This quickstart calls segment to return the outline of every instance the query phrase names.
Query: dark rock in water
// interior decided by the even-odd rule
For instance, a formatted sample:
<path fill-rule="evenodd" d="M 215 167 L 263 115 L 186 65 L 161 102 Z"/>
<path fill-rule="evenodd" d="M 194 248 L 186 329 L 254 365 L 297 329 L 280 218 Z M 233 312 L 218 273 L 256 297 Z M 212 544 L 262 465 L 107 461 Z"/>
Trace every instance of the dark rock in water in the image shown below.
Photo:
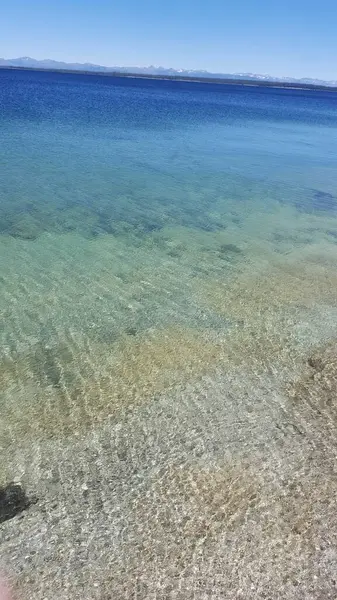
<path fill-rule="evenodd" d="M 32 368 L 41 383 L 45 381 L 55 388 L 59 388 L 61 383 L 62 369 L 61 370 L 60 360 L 57 354 L 57 348 L 55 349 L 40 342 L 36 347 L 35 353 L 31 358 L 31 364 Z"/>
<path fill-rule="evenodd" d="M 26 240 L 35 240 L 39 236 L 41 232 L 39 227 L 36 221 L 29 215 L 27 214 L 20 217 L 14 221 L 9 229 L 9 234 L 13 237 L 20 238 Z"/>
<path fill-rule="evenodd" d="M 317 210 L 329 210 L 333 209 L 337 207 L 337 198 L 330 193 L 319 190 L 313 190 L 313 207 Z"/>
<path fill-rule="evenodd" d="M 226 253 L 235 254 L 241 254 L 242 252 L 242 250 L 238 247 L 236 245 L 229 243 L 231 244 L 223 244 L 220 246 L 220 250 L 219 250 L 221 254 L 228 254 Z"/>
<path fill-rule="evenodd" d="M 103 229 L 96 225 L 90 229 L 90 233 L 88 237 L 96 238 L 103 233 L 106 233 Z"/>
<path fill-rule="evenodd" d="M 142 222 L 142 226 L 143 228 L 145 233 L 151 233 L 155 231 L 160 231 L 158 230 L 162 229 L 163 225 L 161 222 L 151 221 L 144 221 Z"/>
<path fill-rule="evenodd" d="M 298 210 L 302 212 L 311 212 L 313 211 L 322 212 L 337 211 L 337 197 L 330 193 L 320 190 L 315 189 L 311 189 L 311 195 L 300 201 L 295 202 L 295 205 Z"/>
<path fill-rule="evenodd" d="M 134 327 L 128 327 L 125 331 L 127 335 L 132 336 L 136 336 L 137 332 L 137 329 Z"/>
<path fill-rule="evenodd" d="M 198 225 L 201 230 L 208 232 L 214 232 L 216 229 L 213 224 L 209 223 L 203 223 L 203 222 Z"/>
<path fill-rule="evenodd" d="M 21 486 L 12 482 L 5 487 L 0 489 L 0 523 L 12 518 L 29 507 L 32 504 L 33 500 L 28 498 L 25 492 Z"/>
<path fill-rule="evenodd" d="M 324 370 L 325 366 L 325 364 L 322 358 L 315 356 L 311 357 L 309 357 L 308 362 L 309 366 L 319 372 Z"/>

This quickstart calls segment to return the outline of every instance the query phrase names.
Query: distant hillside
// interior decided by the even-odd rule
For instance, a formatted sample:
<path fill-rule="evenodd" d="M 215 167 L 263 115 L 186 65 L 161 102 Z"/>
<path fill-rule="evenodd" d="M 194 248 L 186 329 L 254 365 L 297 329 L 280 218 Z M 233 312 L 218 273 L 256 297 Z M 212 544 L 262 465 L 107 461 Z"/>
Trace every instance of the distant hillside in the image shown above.
<path fill-rule="evenodd" d="M 224 80 L 252 82 L 273 82 L 285 84 L 290 84 L 316 86 L 324 86 L 333 87 L 337 86 L 337 81 L 326 81 L 318 79 L 308 78 L 297 79 L 288 77 L 276 77 L 269 75 L 265 75 L 250 73 L 234 73 L 230 74 L 218 73 L 213 73 L 203 70 L 191 70 L 166 68 L 159 66 L 133 67 L 118 67 L 120 66 L 109 67 L 88 63 L 69 63 L 56 61 L 48 59 L 38 60 L 28 57 L 10 59 L 0 59 L 0 67 L 12 67 L 31 68 L 51 70 L 65 70 L 104 73 L 134 74 L 141 76 L 160 76 L 177 77 L 182 78 L 187 77 L 195 79 Z"/>

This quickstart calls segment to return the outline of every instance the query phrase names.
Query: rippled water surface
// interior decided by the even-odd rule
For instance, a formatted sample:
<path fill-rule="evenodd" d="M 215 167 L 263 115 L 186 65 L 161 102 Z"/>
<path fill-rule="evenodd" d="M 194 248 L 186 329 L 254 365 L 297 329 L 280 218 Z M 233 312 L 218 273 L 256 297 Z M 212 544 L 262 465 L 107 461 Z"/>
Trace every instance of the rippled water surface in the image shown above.
<path fill-rule="evenodd" d="M 199 504 L 191 500 L 187 510 L 209 518 L 220 509 L 214 495 L 207 497 L 209 487 L 237 489 L 236 468 L 222 472 L 223 460 L 249 459 L 262 471 L 255 445 L 273 444 L 281 430 L 267 429 L 282 405 L 277 399 L 293 377 L 299 377 L 311 354 L 333 342 L 337 328 L 337 94 L 333 92 L 294 90 L 36 72 L 0 70 L 0 328 L 0 434 L 4 457 L 1 476 L 13 478 L 18 473 L 34 488 L 45 475 L 44 467 L 30 467 L 35 445 L 61 443 L 88 435 L 92 429 L 137 418 L 148 423 L 150 437 L 131 428 L 118 452 L 144 457 L 137 471 L 146 479 L 150 464 L 169 469 L 160 486 L 156 475 L 132 517 L 139 523 L 157 518 L 150 500 L 159 508 L 166 501 L 167 486 L 176 499 L 184 488 L 188 497 L 200 489 Z M 124 571 L 133 581 L 141 567 L 151 582 L 153 562 L 140 563 L 130 535 L 115 592 L 120 598 Z M 182 556 L 178 572 L 185 571 L 197 555 L 183 554 L 173 533 L 173 551 Z M 170 533 L 150 527 L 149 539 L 170 539 Z M 177 536 L 188 541 L 188 534 L 172 516 Z M 261 484 L 256 480 L 237 495 L 241 499 Z M 248 445 L 242 459 L 241 437 Z M 152 546 L 153 557 L 161 554 L 157 546 Z M 137 531 L 134 535 L 146 540 L 146 533 Z M 193 526 L 191 536 L 203 537 Z M 138 598 L 153 598 L 147 590 Z M 230 440 L 237 440 L 238 448 L 235 452 Z M 148 440 L 146 451 L 139 440 Z M 129 472 L 125 476 L 137 488 Z"/>

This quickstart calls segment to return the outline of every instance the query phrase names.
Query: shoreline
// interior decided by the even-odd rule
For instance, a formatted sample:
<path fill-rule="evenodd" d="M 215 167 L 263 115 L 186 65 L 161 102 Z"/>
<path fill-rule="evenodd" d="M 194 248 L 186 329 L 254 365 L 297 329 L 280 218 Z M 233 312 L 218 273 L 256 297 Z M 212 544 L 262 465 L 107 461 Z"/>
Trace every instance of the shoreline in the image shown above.
<path fill-rule="evenodd" d="M 337 86 L 330 86 L 296 83 L 284 83 L 276 81 L 263 81 L 244 79 L 233 79 L 205 77 L 197 77 L 161 75 L 141 74 L 129 72 L 123 72 L 113 71 L 109 72 L 65 69 L 51 69 L 39 67 L 4 66 L 0 65 L 0 70 L 10 70 L 55 73 L 109 77 L 135 79 L 156 80 L 192 83 L 200 83 L 224 85 L 234 85 L 246 87 L 257 87 L 279 89 L 306 90 L 319 91 L 337 92 Z"/>

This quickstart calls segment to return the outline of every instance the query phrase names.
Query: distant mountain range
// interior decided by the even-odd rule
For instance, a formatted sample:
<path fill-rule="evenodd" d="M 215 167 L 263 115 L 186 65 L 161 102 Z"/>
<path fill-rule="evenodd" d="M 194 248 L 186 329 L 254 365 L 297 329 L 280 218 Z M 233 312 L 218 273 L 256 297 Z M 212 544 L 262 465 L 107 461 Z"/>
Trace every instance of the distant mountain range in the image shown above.
<path fill-rule="evenodd" d="M 104 73 L 128 73 L 138 75 L 153 75 L 158 76 L 206 78 L 238 80 L 262 82 L 278 82 L 282 83 L 324 86 L 337 86 L 337 80 L 333 81 L 328 81 L 311 78 L 304 78 L 276 77 L 269 75 L 265 75 L 250 73 L 233 73 L 229 74 L 219 73 L 214 73 L 203 70 L 193 70 L 166 68 L 159 66 L 133 67 L 118 67 L 120 66 L 109 67 L 88 63 L 69 63 L 56 61 L 48 59 L 38 60 L 28 57 L 22 57 L 11 59 L 0 59 L 0 67 L 20 67 L 53 70 L 61 70 L 88 71 Z"/>

